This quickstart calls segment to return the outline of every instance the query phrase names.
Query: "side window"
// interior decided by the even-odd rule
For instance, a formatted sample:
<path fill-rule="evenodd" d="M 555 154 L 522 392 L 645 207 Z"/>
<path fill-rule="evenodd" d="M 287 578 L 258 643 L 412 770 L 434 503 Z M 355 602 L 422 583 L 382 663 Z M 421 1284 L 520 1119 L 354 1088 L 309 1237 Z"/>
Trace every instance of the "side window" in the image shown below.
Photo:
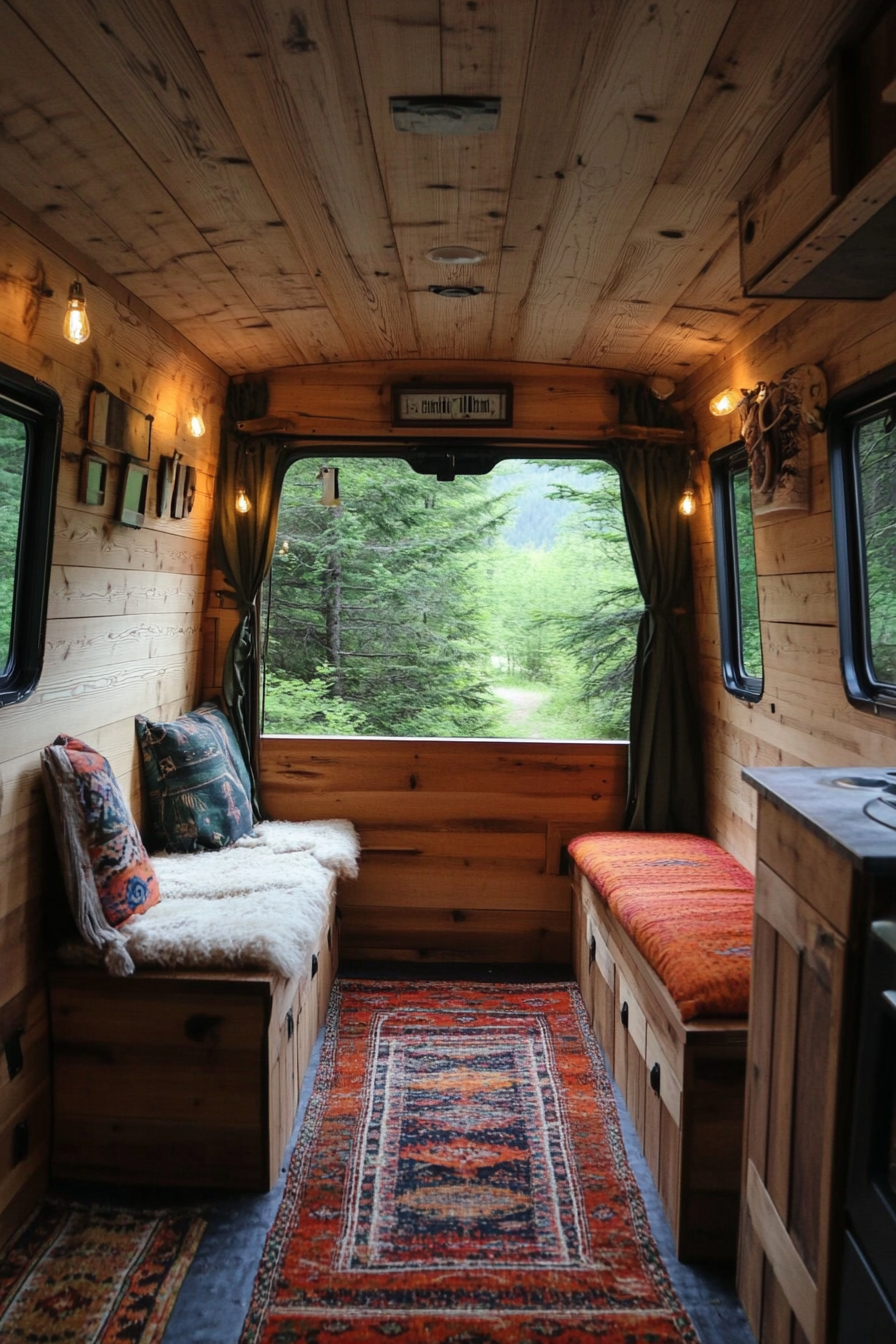
<path fill-rule="evenodd" d="M 26 698 L 35 689 L 42 664 L 62 421 L 62 404 L 53 389 L 0 363 L 0 707 Z"/>
<path fill-rule="evenodd" d="M 874 711 L 896 712 L 896 378 L 893 369 L 839 396 L 831 404 L 831 472 L 842 667 L 847 696 L 854 705 Z"/>
<path fill-rule="evenodd" d="M 726 688 L 741 699 L 756 702 L 762 697 L 763 671 L 757 578 L 749 470 L 745 446 L 739 442 L 714 454 L 710 460 L 723 679 Z"/>

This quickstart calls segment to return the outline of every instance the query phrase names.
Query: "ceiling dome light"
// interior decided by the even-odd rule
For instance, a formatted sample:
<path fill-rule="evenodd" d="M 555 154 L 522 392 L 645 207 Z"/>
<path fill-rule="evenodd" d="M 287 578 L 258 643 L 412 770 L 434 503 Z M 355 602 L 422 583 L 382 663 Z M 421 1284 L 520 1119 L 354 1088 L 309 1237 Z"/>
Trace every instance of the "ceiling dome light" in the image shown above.
<path fill-rule="evenodd" d="M 447 265 L 475 265 L 484 260 L 485 254 L 481 251 L 471 247 L 460 245 L 448 245 L 433 248 L 425 253 L 426 259 L 435 263 Z"/>
<path fill-rule="evenodd" d="M 484 290 L 484 286 L 451 286 L 429 285 L 429 292 L 448 298 L 460 298 L 471 297 L 482 293 Z"/>

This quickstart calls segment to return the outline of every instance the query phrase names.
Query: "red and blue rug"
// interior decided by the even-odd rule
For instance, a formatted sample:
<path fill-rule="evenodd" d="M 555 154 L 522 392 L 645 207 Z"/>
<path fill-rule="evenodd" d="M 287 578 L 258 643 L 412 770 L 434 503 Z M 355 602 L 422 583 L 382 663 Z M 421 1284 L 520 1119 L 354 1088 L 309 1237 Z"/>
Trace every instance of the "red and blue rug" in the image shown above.
<path fill-rule="evenodd" d="M 279 1212 L 267 1243 L 242 1338 L 243 1344 L 385 1344 L 673 1344 L 696 1344 L 697 1337 L 660 1261 L 637 1187 L 625 1156 L 612 1090 L 575 986 L 348 982 L 334 989 L 319 1071 Z"/>

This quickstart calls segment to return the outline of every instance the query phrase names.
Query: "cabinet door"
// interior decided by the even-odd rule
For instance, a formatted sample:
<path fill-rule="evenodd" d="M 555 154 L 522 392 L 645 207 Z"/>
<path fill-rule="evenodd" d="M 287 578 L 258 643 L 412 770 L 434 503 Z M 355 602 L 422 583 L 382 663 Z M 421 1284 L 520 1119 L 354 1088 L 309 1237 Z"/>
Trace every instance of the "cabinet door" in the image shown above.
<path fill-rule="evenodd" d="M 829 1268 L 832 1241 L 841 1235 L 841 1130 L 849 1101 L 841 1092 L 844 984 L 847 970 L 847 945 L 844 937 L 777 873 L 760 859 L 757 875 L 747 1079 L 744 1178 L 738 1274 L 739 1293 L 759 1344 L 827 1344 Z"/>

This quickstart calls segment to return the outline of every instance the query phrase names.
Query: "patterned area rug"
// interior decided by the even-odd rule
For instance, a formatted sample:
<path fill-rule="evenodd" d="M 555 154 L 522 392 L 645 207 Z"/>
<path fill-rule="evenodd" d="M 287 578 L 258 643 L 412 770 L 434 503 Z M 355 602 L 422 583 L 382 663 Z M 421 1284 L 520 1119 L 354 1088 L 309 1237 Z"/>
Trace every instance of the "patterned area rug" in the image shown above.
<path fill-rule="evenodd" d="M 150 1344 L 160 1341 L 180 1287 L 198 1247 L 206 1224 L 192 1213 L 146 1213 L 48 1200 L 40 1207 L 0 1257 L 0 1338 L 6 1344 Z"/>
<path fill-rule="evenodd" d="M 661 1263 L 624 1150 L 612 1091 L 575 986 L 348 982 L 334 989 L 319 1072 L 279 1213 L 267 1243 L 242 1339 L 244 1343 L 429 1344 L 696 1344 L 697 1337 Z"/>

